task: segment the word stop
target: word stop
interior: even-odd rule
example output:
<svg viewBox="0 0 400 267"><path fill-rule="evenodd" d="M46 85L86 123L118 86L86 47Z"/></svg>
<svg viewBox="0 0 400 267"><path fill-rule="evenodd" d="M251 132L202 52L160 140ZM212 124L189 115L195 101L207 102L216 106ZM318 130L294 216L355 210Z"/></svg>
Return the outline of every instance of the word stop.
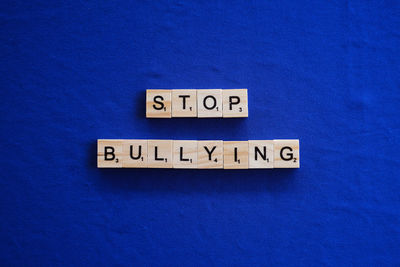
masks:
<svg viewBox="0 0 400 267"><path fill-rule="evenodd" d="M244 117L248 117L248 108L247 89L203 89L199 90L191 89L175 89L171 90L153 89L148 89L146 92L146 117L151 118L191 117L207 118L208 117L222 117L227 118Z"/></svg>

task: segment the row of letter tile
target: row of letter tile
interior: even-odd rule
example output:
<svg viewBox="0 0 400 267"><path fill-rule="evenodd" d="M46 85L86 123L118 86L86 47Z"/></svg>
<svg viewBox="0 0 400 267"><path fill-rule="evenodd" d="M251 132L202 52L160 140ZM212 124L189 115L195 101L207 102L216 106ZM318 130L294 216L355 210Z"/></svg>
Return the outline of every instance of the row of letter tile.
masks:
<svg viewBox="0 0 400 267"><path fill-rule="evenodd" d="M98 168L166 168L209 169L260 169L283 168L300 168L299 147L299 140L295 139L291 140L260 140L238 141L222 141L218 140L204 141L180 140L138 140L98 139L97 164Z"/></svg>
<svg viewBox="0 0 400 267"><path fill-rule="evenodd" d="M153 89L148 89L146 92L146 117L151 118L191 117L207 118L208 117L222 117L226 118L241 117L248 117L248 108L247 89L175 89L171 90Z"/></svg>

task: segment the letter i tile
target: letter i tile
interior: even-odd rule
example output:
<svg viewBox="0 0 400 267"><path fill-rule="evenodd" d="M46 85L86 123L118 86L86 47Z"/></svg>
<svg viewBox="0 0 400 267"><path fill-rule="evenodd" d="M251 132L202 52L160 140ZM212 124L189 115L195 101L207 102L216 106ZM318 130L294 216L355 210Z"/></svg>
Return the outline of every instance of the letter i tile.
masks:
<svg viewBox="0 0 400 267"><path fill-rule="evenodd" d="M224 141L224 169L247 169L248 167L248 141Z"/></svg>

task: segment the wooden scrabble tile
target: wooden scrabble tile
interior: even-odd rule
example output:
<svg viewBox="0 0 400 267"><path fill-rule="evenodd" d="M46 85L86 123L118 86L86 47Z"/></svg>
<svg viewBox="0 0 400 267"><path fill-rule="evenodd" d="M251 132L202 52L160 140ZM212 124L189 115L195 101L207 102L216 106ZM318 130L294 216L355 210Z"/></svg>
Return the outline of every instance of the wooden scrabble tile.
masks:
<svg viewBox="0 0 400 267"><path fill-rule="evenodd" d="M147 144L148 140L122 140L122 149L123 153L122 158L122 167L125 168L147 168L148 162Z"/></svg>
<svg viewBox="0 0 400 267"><path fill-rule="evenodd" d="M240 117L248 117L248 104L247 89L225 89L227 90L222 90L223 96L223 117L225 118Z"/></svg>
<svg viewBox="0 0 400 267"><path fill-rule="evenodd" d="M299 168L300 166L299 147L299 140L274 140L274 168Z"/></svg>
<svg viewBox="0 0 400 267"><path fill-rule="evenodd" d="M197 141L187 140L174 140L173 143L173 168L197 168Z"/></svg>
<svg viewBox="0 0 400 267"><path fill-rule="evenodd" d="M211 140L213 141L198 141L198 157L197 155L198 163L198 168L201 169L222 169L223 167L224 160L223 155L223 141L217 141Z"/></svg>
<svg viewBox="0 0 400 267"><path fill-rule="evenodd" d="M98 139L97 144L97 167L100 168L121 168L122 166L122 140L116 140Z"/></svg>
<svg viewBox="0 0 400 267"><path fill-rule="evenodd" d="M222 103L222 90L220 89L203 89L201 90L197 90L197 104L198 116L199 118L212 117L222 117L223 106Z"/></svg>
<svg viewBox="0 0 400 267"><path fill-rule="evenodd" d="M147 89L149 90L146 90L146 117L149 118L171 118L171 106L172 90Z"/></svg>
<svg viewBox="0 0 400 267"><path fill-rule="evenodd" d="M272 140L249 140L249 168L253 169L254 168L261 168L259 169L268 168L274 168L274 141Z"/></svg>
<svg viewBox="0 0 400 267"><path fill-rule="evenodd" d="M224 169L247 169L248 167L248 141L224 141Z"/></svg>
<svg viewBox="0 0 400 267"><path fill-rule="evenodd" d="M172 168L173 164L172 146L173 142L172 140L148 140L148 168Z"/></svg>
<svg viewBox="0 0 400 267"><path fill-rule="evenodd" d="M197 90L183 89L179 90L172 90L172 117L197 117Z"/></svg>

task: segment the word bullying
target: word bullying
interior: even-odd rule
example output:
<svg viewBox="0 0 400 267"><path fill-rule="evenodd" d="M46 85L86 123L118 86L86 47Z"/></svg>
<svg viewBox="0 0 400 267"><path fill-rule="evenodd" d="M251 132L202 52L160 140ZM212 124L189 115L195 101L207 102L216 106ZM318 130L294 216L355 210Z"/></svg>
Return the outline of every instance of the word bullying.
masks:
<svg viewBox="0 0 400 267"><path fill-rule="evenodd" d="M98 139L97 164L99 168L160 168L205 169L261 169L284 168L300 168L299 147L299 140L260 140L238 141L222 141L218 140L204 141L180 140L144 140Z"/></svg>

